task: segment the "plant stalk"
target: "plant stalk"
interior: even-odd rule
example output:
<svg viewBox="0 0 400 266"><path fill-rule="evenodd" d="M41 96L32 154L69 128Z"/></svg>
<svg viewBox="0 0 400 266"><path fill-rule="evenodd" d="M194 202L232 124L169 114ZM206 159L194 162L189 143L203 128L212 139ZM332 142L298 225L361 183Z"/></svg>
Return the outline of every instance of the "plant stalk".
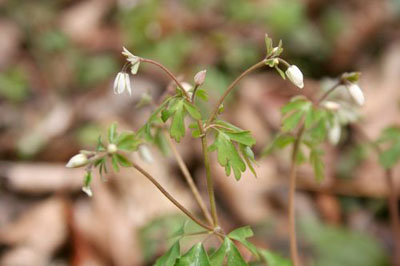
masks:
<svg viewBox="0 0 400 266"><path fill-rule="evenodd" d="M194 196L204 216L211 226L213 224L213 220L200 194L186 165L178 151L176 146L168 134L164 131L164 134L175 157L179 167Z"/></svg>
<svg viewBox="0 0 400 266"><path fill-rule="evenodd" d="M218 101L206 124L207 125L208 125L213 122L217 115L220 107L229 93L231 92L240 80L248 74L256 69L260 67L265 66L265 63L266 59L265 59L261 61L252 66L240 74L228 87Z"/></svg>
<svg viewBox="0 0 400 266"><path fill-rule="evenodd" d="M192 220L200 226L210 231L214 232L214 228L204 223L197 218L188 210L182 205L170 194L162 187L160 183L153 178L151 174L150 174L134 162L131 162L133 168L137 170L138 171L157 187L162 194L166 197L178 208L184 213Z"/></svg>

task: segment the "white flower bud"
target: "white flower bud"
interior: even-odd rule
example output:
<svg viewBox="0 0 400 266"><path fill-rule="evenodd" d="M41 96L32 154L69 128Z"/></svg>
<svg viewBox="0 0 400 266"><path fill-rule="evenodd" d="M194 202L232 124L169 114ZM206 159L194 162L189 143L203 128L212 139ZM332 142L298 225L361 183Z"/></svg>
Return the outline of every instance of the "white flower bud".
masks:
<svg viewBox="0 0 400 266"><path fill-rule="evenodd" d="M337 145L339 143L341 135L341 127L339 123L337 122L335 122L331 128L330 128L328 132L328 136L329 142L333 145Z"/></svg>
<svg viewBox="0 0 400 266"><path fill-rule="evenodd" d="M135 56L124 47L123 46L123 50L122 54L127 57L127 61L130 62L131 66L131 72L134 76L138 71L138 70L140 63L140 58L136 56Z"/></svg>
<svg viewBox="0 0 400 266"><path fill-rule="evenodd" d="M152 154L150 150L147 146L143 144L139 146L139 154L142 160L150 164L152 164L154 161Z"/></svg>
<svg viewBox="0 0 400 266"><path fill-rule="evenodd" d="M339 103L331 101L324 101L322 104L323 107L327 109L332 111L336 111L340 109L340 107L341 107Z"/></svg>
<svg viewBox="0 0 400 266"><path fill-rule="evenodd" d="M193 88L191 84L190 86L190 84L186 82L182 82L181 85L182 85L184 90L188 93L189 97L192 97L193 92Z"/></svg>
<svg viewBox="0 0 400 266"><path fill-rule="evenodd" d="M346 85L346 87L348 90L350 94L356 103L361 106L364 104L365 100L364 95L361 89L358 85L354 83L349 83L351 84Z"/></svg>
<svg viewBox="0 0 400 266"><path fill-rule="evenodd" d="M290 81L295 85L300 88L303 88L304 86L303 79L303 75L299 68L297 66L293 65L291 65L285 72Z"/></svg>
<svg viewBox="0 0 400 266"><path fill-rule="evenodd" d="M124 72L119 72L116 77L114 81L113 89L115 94L122 94L126 89L128 92L130 96L131 94L131 86L130 79L128 74Z"/></svg>
<svg viewBox="0 0 400 266"><path fill-rule="evenodd" d="M93 193L90 187L91 186L84 186L83 188L82 186L82 191L88 195L90 197L94 196L93 195Z"/></svg>
<svg viewBox="0 0 400 266"><path fill-rule="evenodd" d="M272 54L276 53L279 49L279 47L274 47L271 52L271 54Z"/></svg>
<svg viewBox="0 0 400 266"><path fill-rule="evenodd" d="M116 153L118 149L116 145L111 143L112 144L108 144L107 148L107 152L111 154L112 154Z"/></svg>
<svg viewBox="0 0 400 266"><path fill-rule="evenodd" d="M201 86L204 82L206 77L207 70L203 70L199 72L195 75L194 80L194 81L197 86Z"/></svg>
<svg viewBox="0 0 400 266"><path fill-rule="evenodd" d="M71 168L76 168L84 166L88 163L88 159L87 159L86 155L82 154L77 154L70 159L66 165L66 167Z"/></svg>

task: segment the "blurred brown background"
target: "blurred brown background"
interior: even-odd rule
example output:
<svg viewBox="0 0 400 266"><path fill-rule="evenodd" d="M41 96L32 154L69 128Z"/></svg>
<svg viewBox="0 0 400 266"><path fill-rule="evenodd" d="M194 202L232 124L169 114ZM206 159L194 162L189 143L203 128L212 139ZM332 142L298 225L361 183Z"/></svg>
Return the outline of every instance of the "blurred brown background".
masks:
<svg viewBox="0 0 400 266"><path fill-rule="evenodd" d="M112 121L118 121L120 128L137 129L144 123L151 110L147 107L135 108L143 93L149 93L157 100L169 82L166 76L152 66L144 65L132 81L133 97L118 97L113 94L111 86L113 79L124 63L121 51L123 45L137 55L158 60L189 82L198 70L207 69L206 87L212 103L236 75L265 56L264 34L268 33L276 41L283 40L285 50L283 57L303 70L306 77L304 95L314 95L324 83L346 71L363 71L360 84L366 95L366 105L361 109L362 119L360 124L372 139L376 139L382 129L387 125L399 123L400 75L400 0L217 0L118 0L1 0L0 8L0 265L8 266L73 265L150 265L168 246L168 236L186 220L148 181L131 169L108 175L108 183L101 182L97 176L93 186L94 196L89 199L81 190L84 171L64 168L66 161L81 149L93 149L98 137ZM387 202L388 190L375 155L361 146L352 129L348 127L339 147L326 146L327 179L320 185L314 182L313 175L308 167L301 168L297 201L301 252L309 265L338 266L388 266L393 252L393 237L390 229ZM253 242L287 256L288 246L286 226L288 150L274 156L258 160L257 179L247 172L239 182L225 176L222 168L213 163L216 182L216 192L222 223L227 230L249 223L257 234ZM224 117L235 124L252 131L257 140L255 150L257 158L279 128L280 118L279 108L299 90L266 68L245 78L236 94L228 100ZM174 160L152 148L156 163L148 164L135 157L190 210L198 211ZM205 194L205 182L199 143L185 138L179 148L200 188ZM395 178L399 181L400 169L395 169Z"/></svg>

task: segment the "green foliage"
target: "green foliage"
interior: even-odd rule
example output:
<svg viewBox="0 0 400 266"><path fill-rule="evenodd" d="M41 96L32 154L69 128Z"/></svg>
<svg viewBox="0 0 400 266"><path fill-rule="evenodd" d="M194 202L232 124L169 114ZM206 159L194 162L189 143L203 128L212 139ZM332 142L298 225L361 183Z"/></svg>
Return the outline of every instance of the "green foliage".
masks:
<svg viewBox="0 0 400 266"><path fill-rule="evenodd" d="M6 99L12 102L20 102L26 99L29 93L28 88L28 81L25 76L23 72L18 68L12 68L7 70L0 73L0 98L4 97Z"/></svg>
<svg viewBox="0 0 400 266"><path fill-rule="evenodd" d="M283 257L278 254L268 250L265 250L259 249L259 252L263 260L267 263L268 263L268 266L290 266L292 265L291 261Z"/></svg>
<svg viewBox="0 0 400 266"><path fill-rule="evenodd" d="M216 266L222 266L225 259L226 259L227 263L227 265L238 266L244 266L248 265L233 242L227 237L224 240L223 244L210 256L211 265Z"/></svg>
<svg viewBox="0 0 400 266"><path fill-rule="evenodd" d="M387 127L382 133L379 139L378 140L378 144L383 145L381 144L386 145L386 146L380 154L379 159L380 163L385 169L389 169L399 162L400 158L400 128L398 127Z"/></svg>
<svg viewBox="0 0 400 266"><path fill-rule="evenodd" d="M180 258L177 261L176 266L188 266L192 265L201 266L211 266L208 256L202 244L203 243L197 243L186 253Z"/></svg>
<svg viewBox="0 0 400 266"><path fill-rule="evenodd" d="M180 244L178 239L172 246L165 254L158 259L157 260L154 266L172 266L176 265L175 263L180 256Z"/></svg>
<svg viewBox="0 0 400 266"><path fill-rule="evenodd" d="M257 249L251 242L247 241L247 238L249 238L253 236L253 232L249 225L244 227L238 228L228 234L228 236L232 239L239 241L242 244L250 251L251 251L254 256L258 259L259 259L259 257Z"/></svg>

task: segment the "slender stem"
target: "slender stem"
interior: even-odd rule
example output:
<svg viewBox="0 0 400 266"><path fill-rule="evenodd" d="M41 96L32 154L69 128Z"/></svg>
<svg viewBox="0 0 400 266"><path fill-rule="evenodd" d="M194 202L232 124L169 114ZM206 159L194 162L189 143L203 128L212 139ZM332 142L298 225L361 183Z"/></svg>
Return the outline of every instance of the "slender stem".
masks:
<svg viewBox="0 0 400 266"><path fill-rule="evenodd" d="M160 191L162 193L178 208L184 213L192 220L200 226L210 231L215 232L214 228L204 223L197 218L189 211L182 205L170 194L162 187L160 183L153 178L151 174L150 174L138 165L136 163L132 162L132 167L136 169L138 171L157 187Z"/></svg>
<svg viewBox="0 0 400 266"><path fill-rule="evenodd" d="M385 177L387 184L389 193L388 200L390 219L393 234L394 244L394 251L393 266L400 266L400 216L397 204L398 204L398 198L396 185L394 181L393 173L392 169L385 169ZM353 128L357 130L358 135L362 138L368 143L369 143L378 156L382 151L380 147L370 139L370 138L364 131L361 127L355 125Z"/></svg>
<svg viewBox="0 0 400 266"><path fill-rule="evenodd" d="M173 142L168 134L164 131L164 134L175 157L179 167L195 198L204 216L211 225L213 224L213 221L209 212L200 194L186 165L178 151L176 146L174 142Z"/></svg>
<svg viewBox="0 0 400 266"><path fill-rule="evenodd" d="M182 91L187 99L191 102L191 98L188 93L184 88L182 84L178 81L177 77L169 70L164 66L158 62L153 60L144 58L140 58L140 61L152 64L158 67L164 71L177 85Z"/></svg>
<svg viewBox="0 0 400 266"><path fill-rule="evenodd" d="M194 100L196 95L197 89L200 87L198 86L200 85L196 84L193 90L192 97L191 98L191 102L194 103Z"/></svg>
<svg viewBox="0 0 400 266"><path fill-rule="evenodd" d="M261 61L252 66L246 70L235 79L228 87L224 93L220 98L217 103L206 124L209 125L216 117L218 113L218 111L221 105L224 101L227 96L233 89L241 79L251 72L260 67L265 66L265 63L266 59L265 59Z"/></svg>
<svg viewBox="0 0 400 266"><path fill-rule="evenodd" d="M296 135L296 139L293 148L291 158L291 163L289 181L288 217L289 221L290 247L291 258L294 266L299 266L300 262L298 254L296 231L295 208L295 197L297 174L297 167L296 158L297 158L302 137L303 137L305 130L304 119ZM342 83L338 82L317 100L316 104L318 105L332 93L332 92Z"/></svg>
<svg viewBox="0 0 400 266"><path fill-rule="evenodd" d="M218 227L219 222L218 221L218 217L217 213L215 197L214 190L214 186L212 177L211 172L211 168L209 155L208 150L208 145L206 136L205 131L203 125L201 121L198 121L198 126L201 133L202 150L204 159L204 163L206 172L207 190L208 192L211 211L213 222L214 227Z"/></svg>

